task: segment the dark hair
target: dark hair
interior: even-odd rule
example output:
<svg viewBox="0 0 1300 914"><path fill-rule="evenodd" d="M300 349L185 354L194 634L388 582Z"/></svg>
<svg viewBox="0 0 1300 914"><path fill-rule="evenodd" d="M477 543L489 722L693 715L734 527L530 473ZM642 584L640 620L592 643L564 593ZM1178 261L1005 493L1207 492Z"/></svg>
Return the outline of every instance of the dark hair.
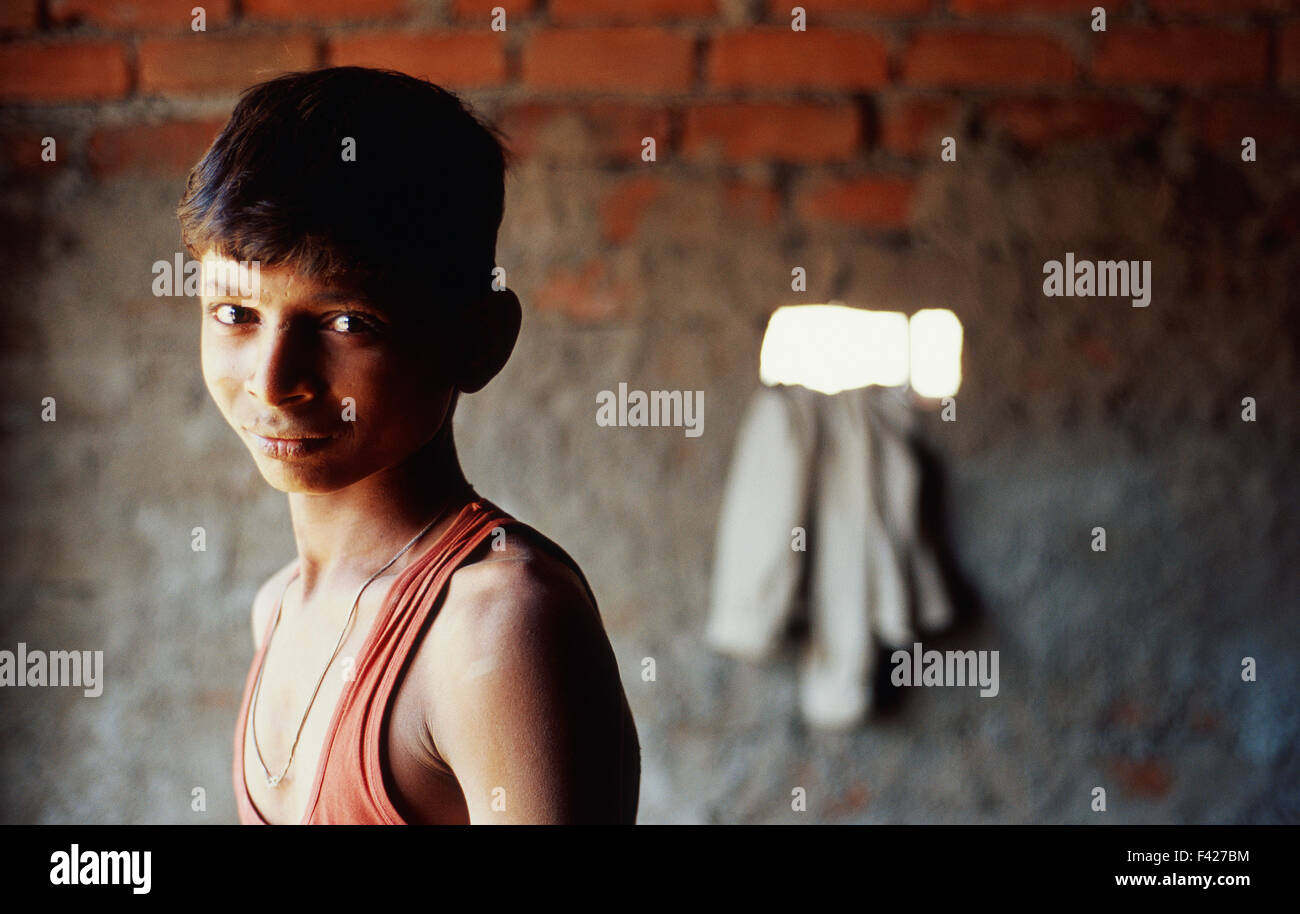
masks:
<svg viewBox="0 0 1300 914"><path fill-rule="evenodd" d="M287 266L315 279L345 286L378 303L430 314L460 306L489 290L504 202L504 179L508 153L497 130L482 121L456 96L433 83L394 71L349 66L288 73L245 89L225 126L190 174L178 208L183 244L194 258L211 249L230 259L256 261L266 267ZM344 161L345 137L355 140L355 161Z"/></svg>

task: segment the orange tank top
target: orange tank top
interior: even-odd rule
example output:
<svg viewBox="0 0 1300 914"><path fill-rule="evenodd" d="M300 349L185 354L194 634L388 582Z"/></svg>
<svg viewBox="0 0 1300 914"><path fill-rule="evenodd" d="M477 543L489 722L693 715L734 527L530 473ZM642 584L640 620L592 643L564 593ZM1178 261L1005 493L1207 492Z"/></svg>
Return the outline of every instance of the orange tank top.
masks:
<svg viewBox="0 0 1300 914"><path fill-rule="evenodd" d="M381 732L397 680L428 619L439 607L451 574L497 528L521 523L476 493L434 546L400 573L392 585L360 651L353 680L342 694L328 729L303 824L407 824L388 796L381 767ZM241 824L267 824L253 804L244 777L244 737L252 690L269 644L270 625L250 668L235 729L233 777L239 817ZM557 553L574 569L595 606L595 601L588 582L574 561L557 546Z"/></svg>

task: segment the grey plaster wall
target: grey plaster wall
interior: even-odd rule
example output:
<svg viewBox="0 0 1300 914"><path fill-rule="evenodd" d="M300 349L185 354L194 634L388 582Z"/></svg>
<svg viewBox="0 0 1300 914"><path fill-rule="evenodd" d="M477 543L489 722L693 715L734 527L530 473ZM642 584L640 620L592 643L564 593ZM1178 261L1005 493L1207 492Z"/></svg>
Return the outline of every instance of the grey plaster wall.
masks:
<svg viewBox="0 0 1300 914"><path fill-rule="evenodd" d="M773 225L733 221L712 171L662 163L666 186L627 245L600 247L598 206L616 172L537 157L512 176L499 260L527 307L520 346L502 376L462 402L455 422L464 468L476 488L563 544L588 571L619 660L644 747L640 822L1295 822L1300 820L1300 702L1297 447L1298 256L1295 167L1275 160L1235 169L1173 144L1079 145L1029 158L978 137L963 147L961 168L925 166L910 234L875 234L795 223L787 208ZM52 823L234 822L230 735L250 654L248 607L258 584L292 555L288 513L209 402L199 373L197 303L152 297L150 264L177 252L176 179L129 177L99 185L70 174L50 185L10 187L3 195L3 522L0 526L0 646L104 650L107 684L95 700L68 689L0 689L0 821ZM873 308L952 307L966 327L964 374L956 423L927 412L921 426L945 478L953 554L978 600L942 645L1001 651L1001 693L993 700L963 689L912 689L853 733L810 732L798 719L791 659L755 665L711 655L701 644L713 534L736 425L757 380L757 350L766 317L777 304L833 299ZM1117 299L1044 298L1041 264L1070 250L1153 261L1154 293L1146 310ZM619 383L705 391L705 434L691 440L678 429L598 428L594 393ZM547 272L599 254L626 294L619 314L587 324L534 306ZM771 173L784 196L818 175L812 168ZM808 294L789 293L790 266L808 268ZM807 788L808 812L790 810L791 787ZM1107 812L1089 810L1092 787L1107 787ZM1258 422L1240 421L1244 396L1257 398ZM207 529L207 552L190 551L192 527ZM1089 548L1095 525L1107 527L1108 551ZM656 658L657 681L641 682L641 658ZM45 396L57 398L57 422L40 421ZM1258 681L1240 679L1244 656L1257 659ZM206 789L207 812L191 810L193 788Z"/></svg>

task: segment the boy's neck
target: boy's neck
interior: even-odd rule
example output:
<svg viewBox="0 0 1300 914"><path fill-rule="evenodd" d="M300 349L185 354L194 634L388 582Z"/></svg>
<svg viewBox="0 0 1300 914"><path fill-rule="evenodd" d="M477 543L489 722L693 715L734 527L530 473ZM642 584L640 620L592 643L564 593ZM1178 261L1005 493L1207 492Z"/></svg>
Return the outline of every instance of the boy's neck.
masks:
<svg viewBox="0 0 1300 914"><path fill-rule="evenodd" d="M459 465L449 419L442 433L402 463L337 492L324 495L290 493L289 502L298 553L303 605L317 592L327 594L342 588L354 592L436 516L437 522L386 574L399 573L449 526L458 511L469 501L473 493Z"/></svg>

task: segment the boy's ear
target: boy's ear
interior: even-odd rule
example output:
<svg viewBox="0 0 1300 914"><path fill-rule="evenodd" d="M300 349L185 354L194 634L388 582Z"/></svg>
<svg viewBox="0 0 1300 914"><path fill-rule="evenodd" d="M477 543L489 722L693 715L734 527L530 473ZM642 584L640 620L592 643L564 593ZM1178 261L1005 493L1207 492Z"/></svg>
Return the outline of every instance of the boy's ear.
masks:
<svg viewBox="0 0 1300 914"><path fill-rule="evenodd" d="M460 310L453 323L453 333L456 368L456 385L462 392L473 393L483 388L505 365L515 346L521 326L522 314L520 302L513 291L505 289L500 291L491 291L477 301Z"/></svg>

